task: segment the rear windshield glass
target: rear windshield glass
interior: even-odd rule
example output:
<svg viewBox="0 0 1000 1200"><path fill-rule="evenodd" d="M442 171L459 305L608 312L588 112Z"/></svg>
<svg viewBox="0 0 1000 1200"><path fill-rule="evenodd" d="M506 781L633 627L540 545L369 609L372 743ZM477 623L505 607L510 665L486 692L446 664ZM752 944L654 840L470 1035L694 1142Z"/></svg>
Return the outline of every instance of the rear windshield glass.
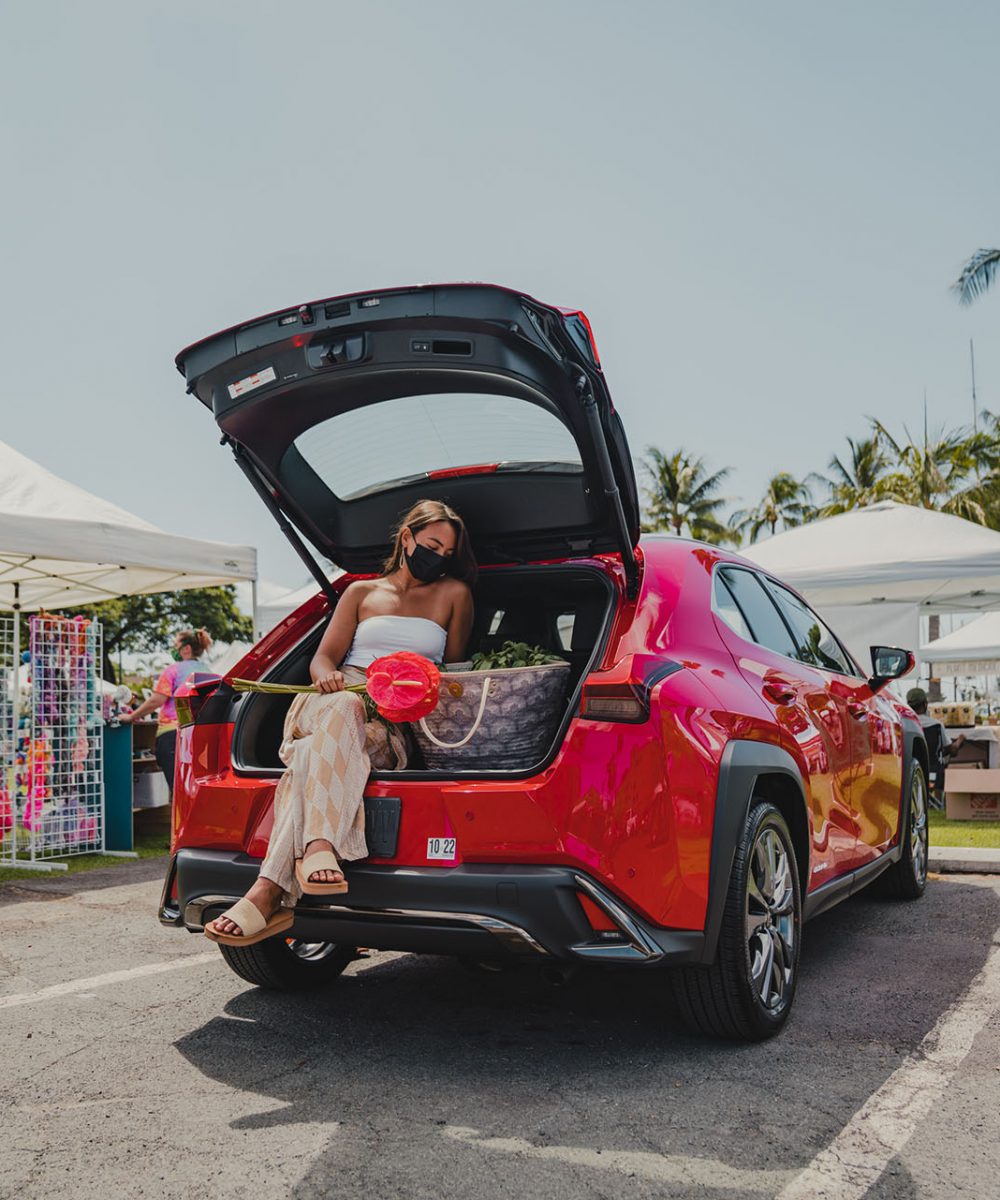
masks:
<svg viewBox="0 0 1000 1200"><path fill-rule="evenodd" d="M330 490L343 499L352 499L423 473L484 464L500 464L500 469L582 471L578 449L570 432L554 415L527 401L503 395L451 393L398 398L342 413L305 431L294 441L297 450Z"/></svg>

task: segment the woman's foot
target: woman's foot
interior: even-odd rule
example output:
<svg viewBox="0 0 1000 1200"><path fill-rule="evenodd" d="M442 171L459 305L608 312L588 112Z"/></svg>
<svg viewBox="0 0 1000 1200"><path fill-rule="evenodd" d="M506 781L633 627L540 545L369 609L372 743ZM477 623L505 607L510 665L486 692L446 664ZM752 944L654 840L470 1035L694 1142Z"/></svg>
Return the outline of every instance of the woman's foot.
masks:
<svg viewBox="0 0 1000 1200"><path fill-rule="evenodd" d="M261 876L254 884L245 896L261 913L265 920L269 920L277 911L280 906L282 891L280 886ZM210 922L207 927L219 934L235 936L242 936L243 932L239 925L225 917L219 917Z"/></svg>
<svg viewBox="0 0 1000 1200"><path fill-rule="evenodd" d="M344 882L345 878L344 873L338 869L322 869L311 871L308 877L309 884L336 884ZM303 862L315 853L322 852L335 853L332 843L323 839L316 839L306 844L303 855Z"/></svg>

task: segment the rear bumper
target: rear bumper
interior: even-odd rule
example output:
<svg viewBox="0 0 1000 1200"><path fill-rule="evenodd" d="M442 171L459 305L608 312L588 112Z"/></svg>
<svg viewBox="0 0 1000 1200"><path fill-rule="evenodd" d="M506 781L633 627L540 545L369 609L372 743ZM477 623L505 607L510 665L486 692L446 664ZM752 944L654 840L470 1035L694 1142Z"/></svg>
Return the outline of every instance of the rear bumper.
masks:
<svg viewBox="0 0 1000 1200"><path fill-rule="evenodd" d="M346 896L304 897L296 907L292 935L307 941L330 941L379 949L488 958L511 957L539 961L586 961L615 965L643 965L703 962L705 944L702 932L651 927L599 883L571 867L466 865L449 868L406 868L360 864L346 868L350 889ZM182 848L171 861L160 907L160 922L198 932L249 888L259 873L260 861L240 853ZM582 891L616 924L613 933L594 933L577 898ZM175 879L177 900L170 899Z"/></svg>

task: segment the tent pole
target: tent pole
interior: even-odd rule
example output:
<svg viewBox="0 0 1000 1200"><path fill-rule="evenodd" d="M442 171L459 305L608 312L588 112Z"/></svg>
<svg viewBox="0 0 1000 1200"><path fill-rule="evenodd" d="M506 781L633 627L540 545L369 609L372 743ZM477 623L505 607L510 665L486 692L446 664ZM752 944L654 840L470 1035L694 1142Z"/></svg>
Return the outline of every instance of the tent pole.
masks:
<svg viewBox="0 0 1000 1200"><path fill-rule="evenodd" d="M16 742L19 719L20 675L21 658L20 645L20 583L15 581L14 588L13 617L13 666L15 737Z"/></svg>
<svg viewBox="0 0 1000 1200"><path fill-rule="evenodd" d="M14 590L12 629L12 684L13 688L12 703L13 736L12 740L9 778L6 783L13 822L10 831L10 861L17 862L17 828L18 820L16 792L17 760L17 749L20 727L20 583L15 581Z"/></svg>
<svg viewBox="0 0 1000 1200"><path fill-rule="evenodd" d="M16 777L16 747L20 729L20 690L21 668L20 633L21 620L20 583L14 582L13 620L13 670L12 675L14 690L13 700L14 708L14 757L13 772ZM31 832L30 853L30 860L18 860L17 855L17 823L15 778L12 777L9 792L14 823L11 832L11 861L20 869L47 871L68 869L66 864L38 861L35 856L35 833ZM31 774L28 757L26 756L27 775L30 781ZM28 747L28 755L31 751L29 730Z"/></svg>

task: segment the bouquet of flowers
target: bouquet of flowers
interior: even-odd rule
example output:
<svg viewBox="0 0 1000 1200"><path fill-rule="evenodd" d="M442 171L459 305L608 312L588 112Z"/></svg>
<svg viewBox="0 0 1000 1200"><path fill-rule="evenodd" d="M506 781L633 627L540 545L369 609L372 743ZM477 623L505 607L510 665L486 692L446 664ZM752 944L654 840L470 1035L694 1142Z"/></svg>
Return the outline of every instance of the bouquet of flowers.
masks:
<svg viewBox="0 0 1000 1200"><path fill-rule="evenodd" d="M406 650L376 659L367 669L367 678L364 684L347 685L344 690L364 695L369 718L376 716L392 724L416 721L433 711L438 702L440 674L437 666L422 656ZM281 684L232 679L230 683L234 690L275 694L315 693L319 690L313 685Z"/></svg>

